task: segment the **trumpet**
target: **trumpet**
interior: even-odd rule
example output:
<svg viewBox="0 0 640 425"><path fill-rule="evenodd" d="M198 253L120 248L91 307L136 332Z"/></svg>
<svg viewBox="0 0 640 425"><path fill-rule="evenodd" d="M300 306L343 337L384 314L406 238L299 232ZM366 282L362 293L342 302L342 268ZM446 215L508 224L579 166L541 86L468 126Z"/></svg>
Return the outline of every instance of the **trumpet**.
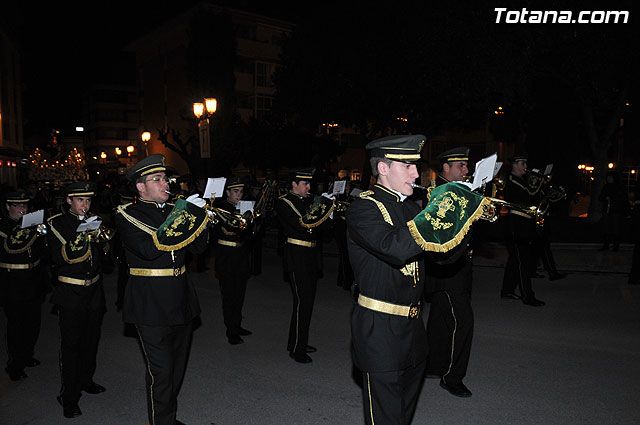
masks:
<svg viewBox="0 0 640 425"><path fill-rule="evenodd" d="M547 208L543 208L542 205L536 206L525 206L505 201L501 199L490 197L484 197L491 202L487 205L484 205L482 214L480 218L481 219L491 222L495 222L499 218L500 212L500 208L502 207L519 212L528 216L535 220L536 226L541 227L544 225L544 216L547 212Z"/></svg>
<svg viewBox="0 0 640 425"><path fill-rule="evenodd" d="M252 211L247 211L243 214L240 214L228 211L221 208L211 206L209 203L203 208L209 213L209 217L212 224L216 224L221 223L240 230L245 230L251 223L254 217Z"/></svg>
<svg viewBox="0 0 640 425"><path fill-rule="evenodd" d="M222 223L234 228L241 230L246 229L251 223L254 217L252 212L248 211L241 215L241 214L230 212L221 208L215 207L211 205L212 201L211 199L204 207L207 212L211 224L215 224ZM184 199L184 195L175 194L167 190L164 191L169 195L180 199Z"/></svg>

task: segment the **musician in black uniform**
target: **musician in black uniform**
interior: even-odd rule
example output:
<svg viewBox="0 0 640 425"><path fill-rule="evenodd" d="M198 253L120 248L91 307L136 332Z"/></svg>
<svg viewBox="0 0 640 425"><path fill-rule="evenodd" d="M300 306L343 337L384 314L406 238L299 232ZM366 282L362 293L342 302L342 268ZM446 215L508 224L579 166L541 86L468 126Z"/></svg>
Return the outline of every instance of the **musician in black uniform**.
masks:
<svg viewBox="0 0 640 425"><path fill-rule="evenodd" d="M8 356L7 364L5 369L11 380L16 381L27 377L24 368L37 366L41 363L34 356L34 348L39 335L41 323L41 307L45 295L49 289L48 276L45 268L46 254L46 241L35 227L21 228L21 219L28 210L29 196L23 191L19 190L7 193L6 204L7 215L0 220L0 303L4 308L7 319L7 331L6 336Z"/></svg>
<svg viewBox="0 0 640 425"><path fill-rule="evenodd" d="M424 289L424 265L421 247L414 240L407 224L420 212L420 206L406 198L414 193L411 185L419 176L416 165L426 138L420 135L386 137L372 141L365 147L371 151L372 174L377 177L377 184L353 201L347 211L348 241L349 254L359 292L358 303L353 310L351 322L353 363L363 372L364 415L366 424L410 424L423 381L427 352L427 338L420 307Z"/></svg>
<svg viewBox="0 0 640 425"><path fill-rule="evenodd" d="M295 169L290 175L290 192L280 197L276 203L276 212L285 238L284 253L284 267L288 274L292 292L293 303L287 349L294 360L300 363L310 363L312 360L308 353L316 352L316 348L308 344L310 323L315 298L318 275L318 264L316 254L316 246L317 228L330 216L330 210L316 215L312 208L316 201L315 197L309 195L310 185L313 175L313 169ZM301 220L304 216L309 218L308 224L303 225Z"/></svg>
<svg viewBox="0 0 640 425"><path fill-rule="evenodd" d="M146 365L145 370L148 416L150 425L173 425L179 423L176 419L177 398L184 376L192 338L192 322L201 312L194 286L186 273L185 261L187 250L197 253L204 251L207 241L206 214L201 208L206 202L194 194L186 200L197 205L197 209L205 214L204 221L185 209L178 212L184 216L173 215L174 205L167 202L169 198L164 155L154 154L140 161L127 172L127 178L134 183L138 195L137 202L118 207L116 218L117 229L122 239L129 268L129 280L126 285L122 311L124 322L135 324ZM175 244L169 245L162 241L173 234L177 240ZM194 226L188 230L189 221L193 220ZM187 207L188 202L178 199Z"/></svg>
<svg viewBox="0 0 640 425"><path fill-rule="evenodd" d="M105 391L104 387L94 382L93 378L96 368L96 358L103 317L106 311L105 298L100 270L101 260L108 242L100 242L97 232L88 230L78 231L80 225L86 225L90 222L100 221L99 217L90 213L92 198L95 194L95 186L92 182L80 181L69 185L65 188L66 202L69 206L68 212L55 215L48 219L48 237L51 259L53 264L57 282L50 301L57 306L61 338L60 361L62 384L58 400L63 407L63 413L65 417L71 418L82 414L78 404L82 391L92 394L97 394Z"/></svg>
<svg viewBox="0 0 640 425"><path fill-rule="evenodd" d="M537 307L546 305L543 301L536 298L531 284L532 244L536 237L535 218L516 209L509 209L506 219L506 241L508 252L508 258L505 268L501 293L501 299L522 299L524 304ZM510 203L527 207L537 205L536 198L527 190L527 184L524 179L527 169L528 154L518 154L510 157L511 171L506 180L504 191L504 200ZM515 293L516 286L520 293Z"/></svg>
<svg viewBox="0 0 640 425"><path fill-rule="evenodd" d="M427 374L441 376L440 385L452 394L459 397L469 397L473 394L462 382L466 374L472 344L474 320L471 302L472 268L470 241L470 231L460 246L455 250L445 254L437 253L429 253L426 258L426 289L431 303L427 325L429 352L427 364ZM458 147L442 153L438 156L441 166L441 171L434 182L438 186L451 182L462 181L468 172L469 149L465 147Z"/></svg>
<svg viewBox="0 0 640 425"><path fill-rule="evenodd" d="M337 277L337 285L345 290L350 290L354 281L354 277L353 270L350 263L348 255L347 236L346 211L343 211L334 213L334 222L335 238L339 256L339 261ZM348 205L351 200L349 193L350 184L346 180L344 193L335 195L338 200L344 202Z"/></svg>
<svg viewBox="0 0 640 425"><path fill-rule="evenodd" d="M226 335L230 344L236 345L244 342L241 336L247 336L253 333L241 327L242 317L242 309L245 297L247 282L250 275L249 256L249 243L251 229L247 228L241 230L223 222L217 227L215 261L215 266L221 289L223 316L226 329ZM216 206L232 213L239 213L238 204L243 197L244 183L239 177L231 177L226 182L225 192L226 198Z"/></svg>

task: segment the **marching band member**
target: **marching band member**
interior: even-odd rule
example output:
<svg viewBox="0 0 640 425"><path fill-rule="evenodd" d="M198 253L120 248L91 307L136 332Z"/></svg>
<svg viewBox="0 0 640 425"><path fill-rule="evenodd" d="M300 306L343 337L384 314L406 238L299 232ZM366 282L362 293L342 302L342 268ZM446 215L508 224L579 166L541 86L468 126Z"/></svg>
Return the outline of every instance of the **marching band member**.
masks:
<svg viewBox="0 0 640 425"><path fill-rule="evenodd" d="M221 289L223 316L226 329L226 335L229 343L235 345L243 343L241 336L247 336L253 333L241 327L242 317L242 309L245 297L247 281L250 275L249 256L249 240L251 229L247 228L241 230L225 223L221 223L217 228L217 242L215 258L215 266ZM244 183L239 177L231 177L226 182L225 192L226 198L216 206L232 213L237 211L239 201L242 199L244 191Z"/></svg>
<svg viewBox="0 0 640 425"><path fill-rule="evenodd" d="M169 196L164 155L154 154L140 161L127 171L127 177L135 186L138 197L136 203L119 206L116 218L117 228L123 243L129 267L129 280L126 285L122 310L124 322L135 324L145 360L147 404L149 423L155 425L174 425L182 422L176 420L177 398L186 369L193 329L192 322L201 312L194 286L186 273L185 258L188 250L194 253L202 252L206 248L208 219L203 207L205 203L203 199L193 195L186 200L178 199L175 205L168 203Z"/></svg>
<svg viewBox="0 0 640 425"><path fill-rule="evenodd" d="M507 216L507 227L506 238L508 253L508 258L505 268L501 293L501 299L522 299L524 304L537 307L546 305L543 301L536 298L531 284L532 242L536 237L536 224L533 217L514 209L509 209ZM527 184L524 179L527 169L528 154L518 154L509 158L512 167L504 188L504 200L511 203L523 205L533 205L537 204L535 197L531 195L527 189ZM514 293L517 286L520 294Z"/></svg>
<svg viewBox="0 0 640 425"><path fill-rule="evenodd" d="M293 303L287 349L294 360L300 363L309 363L313 360L308 354L316 351L316 348L308 344L310 323L315 298L318 275L318 263L316 255L316 231L319 226L328 219L333 208L326 208L326 204L319 203L325 197L309 195L310 185L313 175L313 169L294 169L289 178L290 191L279 198L276 204L277 215L286 240L284 247L284 267L289 276L292 293Z"/></svg>
<svg viewBox="0 0 640 425"><path fill-rule="evenodd" d="M78 232L78 225L96 220L98 216L92 216L89 212L96 188L94 182L81 181L65 186L66 202L69 206L68 212L55 215L48 219L49 230L47 234L52 262L55 269L57 283L54 288L51 302L57 306L61 339L60 352L60 364L62 383L60 393L57 398L63 409L63 415L69 419L82 414L78 404L82 391L91 394L97 394L105 391L104 387L94 382L93 378L96 368L96 358L101 332L103 317L106 311L104 290L100 270L102 257L107 247L98 241L94 233L87 231Z"/></svg>
<svg viewBox="0 0 640 425"><path fill-rule="evenodd" d="M24 368L37 366L41 363L34 357L34 347L39 335L41 323L41 307L45 295L49 290L48 278L44 264L46 257L46 241L35 227L21 228L22 216L28 212L29 197L23 190L7 193L6 202L7 217L0 219L0 303L4 308L7 319L7 331L6 335L8 358L5 370L13 382L27 377Z"/></svg>
<svg viewBox="0 0 640 425"><path fill-rule="evenodd" d="M426 268L427 290L430 294L431 303L427 325L429 352L427 364L427 374L441 376L440 385L452 394L459 397L470 397L472 393L461 380L465 377L470 356L473 334L474 320L471 302L472 269L471 250L469 242L470 233L468 233L464 245L465 254L457 256L455 261L450 254L427 254ZM442 153L438 156L441 166L441 171L436 179L436 187L450 182L462 181L468 172L469 149L465 147L458 147Z"/></svg>

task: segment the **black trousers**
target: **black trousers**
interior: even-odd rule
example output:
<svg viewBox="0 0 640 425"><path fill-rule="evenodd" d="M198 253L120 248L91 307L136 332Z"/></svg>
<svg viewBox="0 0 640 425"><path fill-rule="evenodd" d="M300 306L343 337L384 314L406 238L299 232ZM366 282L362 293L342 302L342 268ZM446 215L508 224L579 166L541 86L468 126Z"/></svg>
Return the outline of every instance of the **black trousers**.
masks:
<svg viewBox="0 0 640 425"><path fill-rule="evenodd" d="M149 425L175 425L177 408L177 398L185 373L193 332L192 323L173 326L156 326L136 325L142 350L146 365L146 389Z"/></svg>
<svg viewBox="0 0 640 425"><path fill-rule="evenodd" d="M289 272L292 295L292 310L287 348L288 351L298 354L304 354L308 345L309 331L315 298L317 283L316 265L317 261L315 249L296 245L286 244L284 254L287 261L287 267Z"/></svg>
<svg viewBox="0 0 640 425"><path fill-rule="evenodd" d="M222 301L223 317L227 336L238 335L240 330L242 318L242 309L245 298L247 282L246 275L244 270L237 271L233 271L218 272Z"/></svg>
<svg viewBox="0 0 640 425"><path fill-rule="evenodd" d="M432 297L427 326L429 352L427 364L428 373L441 376L447 385L461 383L466 374L469 361L473 337L474 319L469 291L436 291Z"/></svg>
<svg viewBox="0 0 640 425"><path fill-rule="evenodd" d="M407 425L411 423L418 399L424 381L425 361L416 366L397 371L381 372L363 372L363 396L365 425Z"/></svg>
<svg viewBox="0 0 640 425"><path fill-rule="evenodd" d="M60 334L60 366L62 381L60 394L64 406L77 403L81 395L81 389L83 385L91 383L96 369L96 358L104 314L103 310L96 311L85 306L72 307L58 306L58 310Z"/></svg>
<svg viewBox="0 0 640 425"><path fill-rule="evenodd" d="M40 332L41 322L41 302L37 300L29 302L15 303L8 301L4 308L7 319L7 331L6 336L8 357L7 364L8 368L15 371L19 371L23 370L26 364L34 355L34 348Z"/></svg>
<svg viewBox="0 0 640 425"><path fill-rule="evenodd" d="M515 292L515 288L518 287L521 296L525 299L533 298L535 295L532 288L531 277L531 267L532 261L531 244L527 241L520 239L515 239L511 238L507 240L508 259L505 268L501 293L502 296Z"/></svg>

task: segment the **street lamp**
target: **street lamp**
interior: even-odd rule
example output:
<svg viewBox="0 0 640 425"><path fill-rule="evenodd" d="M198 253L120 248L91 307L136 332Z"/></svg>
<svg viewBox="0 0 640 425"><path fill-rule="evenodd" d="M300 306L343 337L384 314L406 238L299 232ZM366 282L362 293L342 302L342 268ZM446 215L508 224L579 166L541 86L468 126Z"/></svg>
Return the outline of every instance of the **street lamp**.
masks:
<svg viewBox="0 0 640 425"><path fill-rule="evenodd" d="M210 127L209 118L213 116L217 109L217 99L213 98L204 98L204 102L197 102L193 103L193 111L194 115L198 120L198 124L200 147L201 158L210 158L210 145L211 141L210 136Z"/></svg>
<svg viewBox="0 0 640 425"><path fill-rule="evenodd" d="M149 140L150 142L151 137L151 133L148 131L143 131L141 134L141 139L144 144L145 148L145 155L149 156L148 155L148 150L147 148Z"/></svg>
<svg viewBox="0 0 640 425"><path fill-rule="evenodd" d="M116 155L119 156L122 154L122 149L121 151L120 147L116 147L115 150Z"/></svg>

